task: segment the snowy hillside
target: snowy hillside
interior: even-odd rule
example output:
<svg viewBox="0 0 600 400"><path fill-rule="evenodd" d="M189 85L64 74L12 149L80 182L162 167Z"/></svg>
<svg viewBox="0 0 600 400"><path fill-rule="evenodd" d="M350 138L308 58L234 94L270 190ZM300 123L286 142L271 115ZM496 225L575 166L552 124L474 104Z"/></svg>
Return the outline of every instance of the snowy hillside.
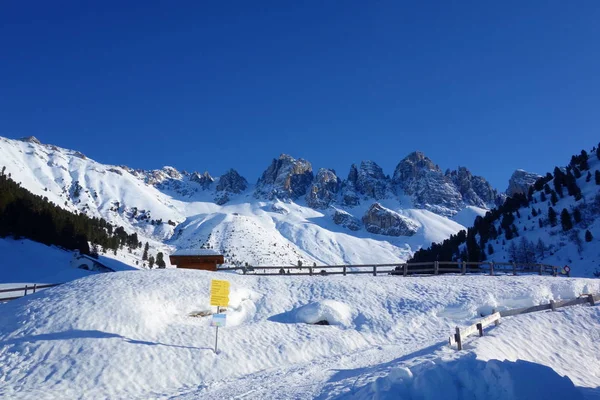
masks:
<svg viewBox="0 0 600 400"><path fill-rule="evenodd" d="M453 258L466 260L511 261L529 263L538 262L561 266L570 265L572 276L583 276L590 277L600 270L600 154L595 147L590 153L584 152L574 157L566 168L555 168L553 174L548 174L540 179L524 194L518 194L483 218L477 218L465 238L454 237L432 250L422 251L416 254L414 260L420 261L451 258L447 254L452 254ZM468 209L458 214L455 218L468 211Z"/></svg>
<svg viewBox="0 0 600 400"><path fill-rule="evenodd" d="M103 218L115 226L123 226L128 233L136 232L142 242L149 242L152 253L160 251L168 254L177 248L211 247L225 254L227 264L296 265L299 260L306 264L351 264L397 262L406 260L419 248L444 239L464 228L480 212L460 211L468 208L474 210L493 205L500 197L483 178L473 176L464 168L444 173L421 153L413 153L400 162L392 180L372 160L353 166L347 180L338 179L334 171L321 169L315 177L309 162L283 155L269 166L255 185L250 184L234 170L216 178L207 173L179 171L171 167L150 171L134 170L125 166L103 165L78 152L40 143L36 138L16 140L0 138L0 159L8 174L25 188L71 211ZM143 266L141 248L131 252L119 251L118 258L132 265ZM425 189L436 184L435 191L430 193ZM455 220L450 218L457 213L461 216Z"/></svg>
<svg viewBox="0 0 600 400"><path fill-rule="evenodd" d="M600 370L597 362L600 313L598 307L582 306L557 311L507 318L485 338L468 340L465 352L447 348L447 339L455 327L470 324L481 312L532 305L554 299L574 298L583 293L600 292L600 280L526 276L352 277L262 277L168 269L100 274L81 279L0 306L0 397L15 399L46 398L177 398L324 399L346 397L362 399L394 398L400 392L419 399L471 398L467 395L494 393L497 399L527 398L535 390L548 394L544 398L578 398L582 394L599 390ZM219 354L213 354L215 329L209 326L210 318L199 315L209 310L209 285L213 277L231 281L230 307L227 312L227 326L219 330ZM327 320L330 326L306 324ZM519 358L530 362L500 362ZM524 387L523 373L530 379Z"/></svg>

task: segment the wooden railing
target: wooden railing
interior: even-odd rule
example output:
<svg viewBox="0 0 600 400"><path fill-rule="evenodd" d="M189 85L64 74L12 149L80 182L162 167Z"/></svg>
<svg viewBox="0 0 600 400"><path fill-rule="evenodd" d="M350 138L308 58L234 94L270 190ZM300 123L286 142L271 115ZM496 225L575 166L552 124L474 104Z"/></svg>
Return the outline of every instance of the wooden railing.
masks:
<svg viewBox="0 0 600 400"><path fill-rule="evenodd" d="M8 297L0 297L0 302L2 302L17 299L34 293L38 290L53 287L60 285L60 283L56 284L50 284L36 285L38 284L30 285L26 285L23 287L3 289L0 289L0 293L9 293L16 292L21 293L20 295Z"/></svg>
<svg viewBox="0 0 600 400"><path fill-rule="evenodd" d="M298 266L254 266L219 268L218 271L240 271L244 274L261 275L303 275L307 276L320 275L326 276L333 275L371 274L375 276L380 275L399 275L406 276L420 274L437 275L447 273L458 273L462 274L473 273L485 273L491 275L502 273L517 275L521 273L533 273L541 275L549 275L558 276L561 267L538 263L478 262L458 262L436 261L434 262L403 263L348 265Z"/></svg>
<svg viewBox="0 0 600 400"><path fill-rule="evenodd" d="M515 309L506 310L498 312L493 310L491 315L484 318L478 322L470 326L464 328L456 327L456 333L449 337L449 346L456 345L458 350L462 350L462 345L465 338L478 332L479 336L483 336L483 329L493 323L497 326L500 322L500 318L541 311L546 310L550 310L555 311L559 308L583 304L589 304L593 306L600 303L600 295L586 294L574 299L558 301L550 300L550 303L533 306Z"/></svg>

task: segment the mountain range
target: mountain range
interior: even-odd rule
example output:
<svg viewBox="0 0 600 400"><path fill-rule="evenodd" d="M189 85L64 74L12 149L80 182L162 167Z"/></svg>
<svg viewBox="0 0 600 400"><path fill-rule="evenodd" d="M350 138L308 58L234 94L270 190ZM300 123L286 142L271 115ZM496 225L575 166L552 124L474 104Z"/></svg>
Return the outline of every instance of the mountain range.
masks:
<svg viewBox="0 0 600 400"><path fill-rule="evenodd" d="M473 175L466 167L443 171L423 153L414 151L401 160L390 177L373 160L352 164L346 177L341 177L332 169L321 168L314 172L311 162L284 154L272 160L254 185L233 169L217 178L208 173L181 171L168 166L155 170L142 170L98 163L80 152L42 143L33 136L18 140L0 138L0 167L6 167L6 173L25 188L72 212L100 218L138 234L141 241L148 241L152 249L169 253L178 248L213 248L225 254L227 264L294 265L298 262L324 264L353 264L405 261L419 248L445 239L471 225L475 218L504 202L507 194L496 191L483 177ZM509 183L510 194L525 189L535 181L533 174L517 170ZM138 249L120 252L119 257L131 264L142 266Z"/></svg>

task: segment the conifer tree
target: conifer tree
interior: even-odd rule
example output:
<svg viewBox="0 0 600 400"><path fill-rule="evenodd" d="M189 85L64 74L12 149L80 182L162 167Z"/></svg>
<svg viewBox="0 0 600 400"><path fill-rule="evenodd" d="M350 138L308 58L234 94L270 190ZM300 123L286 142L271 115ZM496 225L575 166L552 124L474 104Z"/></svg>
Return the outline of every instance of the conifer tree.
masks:
<svg viewBox="0 0 600 400"><path fill-rule="evenodd" d="M548 218L549 222L552 227L556 226L557 222L557 215L555 211L552 207L549 207L548 212Z"/></svg>
<svg viewBox="0 0 600 400"><path fill-rule="evenodd" d="M555 191L552 191L551 194L551 202L554 207L557 204L558 200L557 195Z"/></svg>
<svg viewBox="0 0 600 400"><path fill-rule="evenodd" d="M145 245L143 253L142 260L144 261L148 260L148 256L149 246L148 242L146 242Z"/></svg>
<svg viewBox="0 0 600 400"><path fill-rule="evenodd" d="M536 251L539 258L540 259L546 258L545 257L546 246L541 239L540 237L536 245Z"/></svg>
<svg viewBox="0 0 600 400"><path fill-rule="evenodd" d="M158 252L157 255L156 260L156 264L158 268L165 268L166 266L166 264L164 260L164 255L162 252Z"/></svg>
<svg viewBox="0 0 600 400"><path fill-rule="evenodd" d="M591 180L591 171L588 171L587 175L586 176L586 182L590 182Z"/></svg>
<svg viewBox="0 0 600 400"><path fill-rule="evenodd" d="M598 185L600 185L600 171L598 170L596 170L595 173L595 183Z"/></svg>
<svg viewBox="0 0 600 400"><path fill-rule="evenodd" d="M494 251L493 247L491 243L488 243L488 254L491 255L495 252Z"/></svg>
<svg viewBox="0 0 600 400"><path fill-rule="evenodd" d="M588 230L586 230L585 235L585 241L587 242L591 242L593 238L593 237L590 231Z"/></svg>
<svg viewBox="0 0 600 400"><path fill-rule="evenodd" d="M154 265L155 261L154 256L150 256L148 257L149 269L152 269Z"/></svg>
<svg viewBox="0 0 600 400"><path fill-rule="evenodd" d="M562 210L561 215L561 223L563 231L569 231L573 226L571 219L571 217L567 209L566 208Z"/></svg>
<svg viewBox="0 0 600 400"><path fill-rule="evenodd" d="M576 223L580 223L582 219L581 213L579 209L580 208L576 208L573 213L573 218L575 222Z"/></svg>

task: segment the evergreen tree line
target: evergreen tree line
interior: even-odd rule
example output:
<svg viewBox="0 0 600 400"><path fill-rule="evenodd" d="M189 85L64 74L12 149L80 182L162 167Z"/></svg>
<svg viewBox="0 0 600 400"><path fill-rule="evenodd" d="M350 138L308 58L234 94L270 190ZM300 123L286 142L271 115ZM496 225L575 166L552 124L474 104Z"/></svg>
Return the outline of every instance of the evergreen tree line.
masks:
<svg viewBox="0 0 600 400"><path fill-rule="evenodd" d="M564 169L554 168L553 174L549 173L537 180L529 189L527 195L519 193L507 198L502 205L487 212L484 217L478 216L475 220L473 226L454 235L440 243L433 243L430 248L417 250L410 262L427 262L452 260L475 261L483 261L487 260L486 251L488 255L493 254L494 250L490 241L502 239L503 244L519 236L518 227L514 224L515 216L520 217L519 209L532 207L531 216L540 216L539 223L541 229L546 222L541 215L541 209L535 207L537 200L534 196L535 192L540 192L540 202L546 202L549 195L551 205L548 209L547 223L553 226L557 225L559 216L552 206L556 205L559 199L565 197L565 191L577 201L582 200L582 194L576 180L582 176L584 171L588 171L586 178L588 183L591 179L588 162L589 155L584 149L580 154L573 156L568 166ZM567 209L563 209L560 214L560 222L563 230L568 231L572 229L575 223L579 223L582 218L580 210L576 207L572 216ZM595 170L595 183L600 186L600 171ZM592 149L600 160L600 144ZM592 234L587 230L584 238L588 242L592 240ZM510 250L514 247L512 241L508 251L511 258L518 253ZM515 261L529 258L519 256ZM528 248L527 240L522 247ZM553 188L548 184L553 181ZM495 227L499 220L499 228ZM536 251L527 253L531 255ZM514 243L515 248L520 248ZM504 238L499 237L504 234Z"/></svg>
<svg viewBox="0 0 600 400"><path fill-rule="evenodd" d="M100 245L105 249L116 250L125 246L136 248L141 245L135 232L129 236L121 225L115 228L103 218L91 218L84 214L75 214L61 208L49 201L47 197L35 195L14 181L10 176L5 174L6 169L4 166L0 172L0 237L12 236L16 238L25 238L48 245L54 245L70 250L78 250L84 254L91 254L89 244Z"/></svg>

